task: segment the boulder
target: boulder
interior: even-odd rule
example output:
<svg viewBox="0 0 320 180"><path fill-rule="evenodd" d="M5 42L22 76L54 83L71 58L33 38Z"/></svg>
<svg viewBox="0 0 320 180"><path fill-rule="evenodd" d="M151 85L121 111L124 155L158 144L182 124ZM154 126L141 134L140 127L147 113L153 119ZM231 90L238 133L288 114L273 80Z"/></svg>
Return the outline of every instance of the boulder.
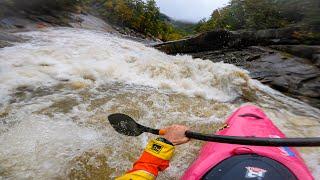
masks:
<svg viewBox="0 0 320 180"><path fill-rule="evenodd" d="M320 44L320 33L313 28L309 27L286 27L288 28L275 29L257 30L259 31L247 30L233 31L221 30L217 30L203 33L190 38L176 41L172 41L164 43L154 45L154 47L160 50L169 54L186 53L190 53L213 50L218 50L224 48L242 48L250 46L262 45L263 46L284 44L295 45L299 44L314 45Z"/></svg>
<svg viewBox="0 0 320 180"><path fill-rule="evenodd" d="M14 42L23 42L24 40L24 39L18 36L14 35L13 34L1 31L0 32L0 39L1 41Z"/></svg>
<svg viewBox="0 0 320 180"><path fill-rule="evenodd" d="M249 71L251 77L256 79L292 97L297 98L314 106L320 108L320 34L319 29L312 27L286 27L288 28L259 30L258 31L248 30L231 31L223 30L219 30L203 33L190 38L177 41L173 41L154 45L154 47L169 54L185 53L190 54L195 58L209 59L213 62L219 62L221 61L239 66ZM273 49L266 48L270 46Z"/></svg>
<svg viewBox="0 0 320 180"><path fill-rule="evenodd" d="M319 67L320 63L320 46L301 45L272 45L271 48L279 50L285 52L289 53L296 56L308 59L314 64Z"/></svg>
<svg viewBox="0 0 320 180"><path fill-rule="evenodd" d="M0 40L0 48L9 47L7 46L12 46L12 44L8 42Z"/></svg>
<svg viewBox="0 0 320 180"><path fill-rule="evenodd" d="M92 15L88 14L81 14L71 13L70 17L71 19L70 23L69 23L72 27L79 28L91 29L96 30L115 33L118 32L110 25L101 19Z"/></svg>
<svg viewBox="0 0 320 180"><path fill-rule="evenodd" d="M0 31L0 48L6 47L8 46L12 46L13 44L11 43L19 42L23 42L27 40L23 38L6 32Z"/></svg>
<svg viewBox="0 0 320 180"><path fill-rule="evenodd" d="M320 54L314 54L312 59L314 64L318 67L320 68Z"/></svg>
<svg viewBox="0 0 320 180"><path fill-rule="evenodd" d="M298 57L268 48L254 46L249 48L239 49L220 50L195 53L191 53L192 56L196 58L208 59L214 62L224 61L226 63L234 64L249 71L252 78L256 79L265 84L290 96L301 100L315 107L320 108L320 68L311 63L309 59Z"/></svg>

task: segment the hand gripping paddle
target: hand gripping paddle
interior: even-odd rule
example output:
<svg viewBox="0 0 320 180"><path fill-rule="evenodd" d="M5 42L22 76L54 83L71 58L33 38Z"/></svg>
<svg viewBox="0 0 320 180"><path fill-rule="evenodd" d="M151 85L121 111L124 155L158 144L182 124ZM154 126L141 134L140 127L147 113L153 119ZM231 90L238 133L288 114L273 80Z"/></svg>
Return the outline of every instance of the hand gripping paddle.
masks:
<svg viewBox="0 0 320 180"><path fill-rule="evenodd" d="M233 144L249 145L258 146L282 146L305 147L309 147L320 146L320 137L308 138L265 138L249 137L229 136L225 136L209 134L204 134L188 131L184 134L189 138L200 140L215 142ZM164 135L166 130L156 129L150 128L139 124L133 119L129 116L119 113L108 115L108 119L111 125L118 133L129 136L138 136L144 132L148 132L157 135Z"/></svg>

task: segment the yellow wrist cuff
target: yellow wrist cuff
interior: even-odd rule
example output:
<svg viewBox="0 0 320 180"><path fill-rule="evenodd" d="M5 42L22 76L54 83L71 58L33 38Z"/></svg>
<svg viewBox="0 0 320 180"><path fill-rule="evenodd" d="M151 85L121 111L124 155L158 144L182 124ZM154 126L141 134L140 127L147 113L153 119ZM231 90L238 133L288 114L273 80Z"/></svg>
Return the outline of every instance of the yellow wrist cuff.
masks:
<svg viewBox="0 0 320 180"><path fill-rule="evenodd" d="M161 159L166 160L170 160L172 158L174 151L174 146L170 145L160 141L153 139L154 140L150 140L146 148L145 147L145 152L147 152Z"/></svg>

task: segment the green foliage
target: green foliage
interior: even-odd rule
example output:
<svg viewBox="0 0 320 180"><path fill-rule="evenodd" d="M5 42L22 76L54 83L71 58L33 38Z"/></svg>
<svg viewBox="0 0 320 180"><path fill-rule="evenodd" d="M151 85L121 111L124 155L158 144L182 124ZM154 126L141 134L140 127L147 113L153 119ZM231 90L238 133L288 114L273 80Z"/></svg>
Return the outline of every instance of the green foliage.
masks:
<svg viewBox="0 0 320 180"><path fill-rule="evenodd" d="M230 30L247 29L259 29L276 28L285 27L289 25L303 22L307 24L320 25L320 1L316 0L306 0L302 1L298 0L231 0L228 6L214 11L211 16L209 20L203 20L198 23L196 27L196 31L200 32L217 29L226 29Z"/></svg>
<svg viewBox="0 0 320 180"><path fill-rule="evenodd" d="M30 0L26 1L20 0L0 0L0 5L6 5L3 7L10 7L15 9L28 10L26 11L32 10L33 12L44 13L52 13L51 9L52 10L77 10L77 8L85 8L87 9L91 7L98 10L100 15L107 19L112 23L123 27L127 27L148 36L153 36L165 41L171 40L175 40L183 37L187 33L175 27L168 21L164 20L160 11L156 4L155 0L85 0Z"/></svg>
<svg viewBox="0 0 320 180"><path fill-rule="evenodd" d="M99 8L100 13L106 18L113 23L124 27L128 27L143 34L153 36L165 41L178 39L183 37L184 33L180 31L169 23L163 20L159 9L156 5L156 1L152 0L145 1L141 0L96 0L102 4Z"/></svg>

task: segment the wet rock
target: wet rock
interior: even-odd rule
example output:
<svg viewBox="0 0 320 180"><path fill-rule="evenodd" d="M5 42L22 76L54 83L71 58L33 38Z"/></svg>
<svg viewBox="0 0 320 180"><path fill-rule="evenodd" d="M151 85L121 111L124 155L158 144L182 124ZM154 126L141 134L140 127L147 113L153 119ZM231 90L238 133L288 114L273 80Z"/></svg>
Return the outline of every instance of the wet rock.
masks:
<svg viewBox="0 0 320 180"><path fill-rule="evenodd" d="M1 31L0 32L0 40L4 41L13 42L23 42L24 40L24 39L18 36L8 33Z"/></svg>
<svg viewBox="0 0 320 180"><path fill-rule="evenodd" d="M13 7L6 9L4 14L0 14L0 28L11 32L22 31L26 31L35 30L47 27L57 26L70 27L85 28L89 29L100 30L110 32L116 32L111 26L101 19L97 17L82 12L81 10L75 13L70 10L68 11L59 11L44 7L42 9L36 10L25 8L22 10L17 9L17 7Z"/></svg>
<svg viewBox="0 0 320 180"><path fill-rule="evenodd" d="M197 52L219 50L225 48L242 48L250 46L263 45L263 46L267 45L290 44L290 45L301 44L313 45L320 44L320 33L316 30L310 27L287 27L289 28L275 29L270 29L254 31L250 30L231 31L223 30L217 30L204 33L198 35L190 38L181 40L168 42L155 45L154 47L160 50L169 54L186 53L192 53Z"/></svg>
<svg viewBox="0 0 320 180"><path fill-rule="evenodd" d="M314 64L318 67L320 68L320 54L314 54L312 59Z"/></svg>
<svg viewBox="0 0 320 180"><path fill-rule="evenodd" d="M79 14L71 13L71 14L70 18L74 20L71 22L70 23L71 26L77 28L81 28L97 30L109 32L116 32L116 30L110 25L101 19L96 17L89 14Z"/></svg>
<svg viewBox="0 0 320 180"><path fill-rule="evenodd" d="M209 50L216 50L221 49L225 47L229 47L228 43L231 42L235 41L234 38L233 33L228 31L222 30L216 30L218 31L214 31L201 34L191 38L182 40L166 42L161 44L155 45L154 47L169 54L184 53L197 52Z"/></svg>
<svg viewBox="0 0 320 180"><path fill-rule="evenodd" d="M234 64L241 67L246 63L260 58L261 56L270 54L268 53L270 52L262 50L257 47L253 47L242 50L232 49L217 50L213 51L208 51L196 53L189 53L195 58L208 59L213 62L220 62L222 61L226 63Z"/></svg>
<svg viewBox="0 0 320 180"><path fill-rule="evenodd" d="M16 43L19 42L23 42L27 41L27 39L20 36L15 35L11 33L5 32L0 29L0 48L8 47L9 46L13 46L15 42ZM0 23L0 28L1 26L1 21Z"/></svg>
<svg viewBox="0 0 320 180"><path fill-rule="evenodd" d="M278 52L273 55L268 55L250 63L246 63L243 67L251 72L251 74L255 74L255 78L269 85L273 88L285 93L293 97L298 98L316 107L320 107L320 69L317 67L312 65L309 60L300 58L293 56L290 57L285 54ZM283 58L284 55L287 58Z"/></svg>
<svg viewBox="0 0 320 180"><path fill-rule="evenodd" d="M301 45L272 45L271 48L279 50L285 52L289 53L296 56L309 59L313 63L317 66L320 67L320 60L319 62L320 56L320 46Z"/></svg>
<svg viewBox="0 0 320 180"><path fill-rule="evenodd" d="M209 51L197 53L192 53L191 55L196 58L208 59L214 62L222 62L234 64L243 68L249 71L251 77L258 80L263 83L292 97L297 98L312 105L312 106L320 108L320 69L309 60L304 58L300 58L289 54L267 48L259 47L251 47L240 50L231 50Z"/></svg>
<svg viewBox="0 0 320 180"><path fill-rule="evenodd" d="M8 46L12 46L14 42L15 43L18 42L23 42L27 40L25 39L7 32L0 31L0 48L6 47Z"/></svg>
<svg viewBox="0 0 320 180"><path fill-rule="evenodd" d="M14 45L10 43L5 41L0 40L0 48L9 47L7 46L11 46Z"/></svg>
<svg viewBox="0 0 320 180"><path fill-rule="evenodd" d="M20 15L18 11L17 13L11 13L11 15L6 17L0 17L0 30L6 31L9 32L19 32L36 30L40 29L44 27L48 27L52 26L52 25L46 22L42 21L39 15L27 14L25 13L21 14Z"/></svg>
<svg viewBox="0 0 320 180"><path fill-rule="evenodd" d="M8 116L10 112L11 111L10 106L6 106L8 107L5 107L1 109L0 110L0 118L4 118Z"/></svg>
<svg viewBox="0 0 320 180"><path fill-rule="evenodd" d="M29 20L24 18L11 16L7 16L9 17L5 17L1 19L0 20L0 28L7 29L19 29L28 27L28 25L32 22Z"/></svg>
<svg viewBox="0 0 320 180"><path fill-rule="evenodd" d="M187 53L192 55L195 58L209 59L213 62L219 62L221 61L239 66L249 71L251 77L256 79L292 97L297 98L314 106L320 108L320 68L320 36L319 29L312 27L288 27L280 29L270 29L254 31L250 30L231 31L219 30L203 33L193 37L186 39L158 44L153 47L169 54ZM269 46L274 49L264 47Z"/></svg>

